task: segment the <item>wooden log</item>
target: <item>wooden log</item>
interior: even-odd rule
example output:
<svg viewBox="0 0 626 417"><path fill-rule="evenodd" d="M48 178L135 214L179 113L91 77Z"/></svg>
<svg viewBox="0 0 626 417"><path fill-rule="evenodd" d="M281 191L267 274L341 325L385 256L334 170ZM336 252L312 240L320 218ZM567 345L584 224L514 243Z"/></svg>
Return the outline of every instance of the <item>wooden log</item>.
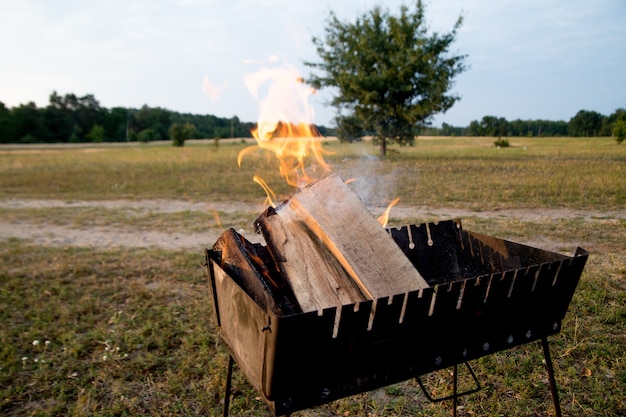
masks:
<svg viewBox="0 0 626 417"><path fill-rule="evenodd" d="M317 182L293 196L285 205L276 210L283 217L291 217L304 223L311 234L321 241L326 249L331 252L343 268L359 287L366 297L374 299L428 287L428 284L393 240L362 203L359 198L343 181L338 175L333 174Z"/></svg>
<svg viewBox="0 0 626 417"><path fill-rule="evenodd" d="M248 241L232 228L225 231L216 242L213 247L213 251L219 255L220 265L247 294L263 309L270 309L277 314L286 315L300 313L301 311L288 283L284 281L266 247L259 244L254 244Z"/></svg>
<svg viewBox="0 0 626 417"><path fill-rule="evenodd" d="M366 298L341 265L322 243L315 236L310 234L306 225L294 217L287 211L268 209L254 223L263 236L278 268L286 281L290 283L293 292L303 312L318 311L327 308L364 301Z"/></svg>

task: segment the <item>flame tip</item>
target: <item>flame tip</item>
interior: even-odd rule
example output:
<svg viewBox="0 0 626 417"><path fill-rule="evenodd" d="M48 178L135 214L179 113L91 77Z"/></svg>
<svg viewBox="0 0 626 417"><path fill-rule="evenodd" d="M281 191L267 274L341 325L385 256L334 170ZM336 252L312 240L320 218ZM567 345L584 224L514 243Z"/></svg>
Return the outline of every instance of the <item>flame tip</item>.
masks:
<svg viewBox="0 0 626 417"><path fill-rule="evenodd" d="M388 223L389 219L390 212L392 208L393 207L399 202L400 198L401 197L397 197L390 203L384 213L377 219L379 223L382 227L386 227Z"/></svg>
<svg viewBox="0 0 626 417"><path fill-rule="evenodd" d="M312 122L314 113L307 99L312 93L304 78L292 69L283 67L260 70L245 77L245 82L252 95L258 99L261 86L268 84L267 95L260 100L260 115L258 121L250 131L257 143L257 147L274 153L279 161L279 173L291 187L299 189L319 179L320 175L330 172L331 168L322 157L330 152L323 151L319 130ZM238 156L238 165L241 166L242 159L251 150L243 149ZM269 197L271 190L265 185L262 185Z"/></svg>

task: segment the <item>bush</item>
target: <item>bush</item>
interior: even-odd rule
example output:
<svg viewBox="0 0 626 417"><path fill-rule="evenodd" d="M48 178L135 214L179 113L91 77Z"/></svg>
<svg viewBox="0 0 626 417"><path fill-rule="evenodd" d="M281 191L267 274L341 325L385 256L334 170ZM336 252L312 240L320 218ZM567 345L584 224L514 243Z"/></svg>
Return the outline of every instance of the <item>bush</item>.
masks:
<svg viewBox="0 0 626 417"><path fill-rule="evenodd" d="M69 138L68 137L68 142L73 143L78 143L82 141L81 138L82 130L78 125L74 125L72 132Z"/></svg>
<svg viewBox="0 0 626 417"><path fill-rule="evenodd" d="M613 136L614 136L617 143L620 144L623 142L626 137L626 121L622 119L615 122L612 130Z"/></svg>
<svg viewBox="0 0 626 417"><path fill-rule="evenodd" d="M96 124L95 124L91 130L86 136L86 138L90 140L92 142L97 143L104 142L105 136L105 130L103 126Z"/></svg>
<svg viewBox="0 0 626 417"><path fill-rule="evenodd" d="M169 131L169 135L172 141L173 146L181 147L184 146L185 140L191 138L195 132L195 126L190 123L175 123L170 127Z"/></svg>
<svg viewBox="0 0 626 417"><path fill-rule="evenodd" d="M28 144L29 143L38 143L39 141L39 139L33 135L29 134L27 134L21 138L19 142Z"/></svg>
<svg viewBox="0 0 626 417"><path fill-rule="evenodd" d="M509 141L506 139L502 139L500 136L495 142L494 140L494 145L497 147L509 147Z"/></svg>
<svg viewBox="0 0 626 417"><path fill-rule="evenodd" d="M159 134L154 129L148 128L148 129L141 130L137 136L137 140L140 142L147 143L147 142L159 140L160 138Z"/></svg>

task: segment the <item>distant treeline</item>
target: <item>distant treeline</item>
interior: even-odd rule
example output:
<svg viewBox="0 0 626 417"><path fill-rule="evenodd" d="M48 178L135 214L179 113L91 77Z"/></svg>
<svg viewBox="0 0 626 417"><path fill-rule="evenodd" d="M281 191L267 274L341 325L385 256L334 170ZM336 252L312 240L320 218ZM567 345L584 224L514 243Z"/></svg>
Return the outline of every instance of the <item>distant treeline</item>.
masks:
<svg viewBox="0 0 626 417"><path fill-rule="evenodd" d="M185 127L188 137L212 139L250 137L250 131L256 124L252 122L241 122L237 116L222 118L211 115L182 114L159 107L153 108L145 105L139 109L116 107L109 109L102 107L93 95L77 96L73 94L59 95L53 91L46 107L39 108L32 102L9 109L0 101L0 143L60 143L83 142L109 142L169 140L176 128ZM626 120L626 110L620 108L608 117L594 111L581 110L568 121L530 120L520 120L508 121L502 117L486 116L479 121L472 121L468 127L456 127L443 123L442 127L427 129L423 135L460 136L611 136L613 125L619 120ZM334 135L334 130L323 126L316 126L323 136Z"/></svg>
<svg viewBox="0 0 626 417"><path fill-rule="evenodd" d="M193 137L212 138L249 137L252 123L241 122L236 116L231 118L222 118L210 115L183 114L161 108L152 108L145 105L139 109L116 107L109 109L102 107L92 94L79 97L73 94L59 95L53 91L46 107L38 108L33 102L9 109L0 101L0 143L60 143L83 142L113 142L169 140L171 126L178 124L193 126Z"/></svg>
<svg viewBox="0 0 626 417"><path fill-rule="evenodd" d="M612 136L615 124L621 120L626 122L626 109L620 108L607 117L595 111L581 110L568 121L532 120L524 120L518 119L509 121L502 117L490 116L484 116L480 121L474 120L466 127L457 127L444 123L441 128L433 128L425 131L424 135L457 136L488 136L493 137L518 136L541 136L545 137L560 136L585 137L604 136Z"/></svg>

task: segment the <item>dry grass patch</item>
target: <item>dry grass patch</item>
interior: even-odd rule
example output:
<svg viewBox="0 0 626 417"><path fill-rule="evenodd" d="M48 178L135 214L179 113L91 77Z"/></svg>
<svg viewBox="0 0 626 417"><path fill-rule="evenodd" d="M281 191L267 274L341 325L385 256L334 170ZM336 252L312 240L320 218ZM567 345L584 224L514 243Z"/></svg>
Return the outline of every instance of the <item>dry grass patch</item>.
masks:
<svg viewBox="0 0 626 417"><path fill-rule="evenodd" d="M626 204L626 193L622 181L626 174L626 147L618 146L609 138L514 138L511 148L499 149L492 146L493 138L432 138L417 140L416 146L393 151L383 163L378 157L377 149L368 142L358 145L330 141L325 148L333 154L327 158L344 178L358 177L366 190L374 189L372 196L383 200L398 197L408 205L451 206L475 209L489 209L515 207L565 207L591 209L622 209ZM278 176L277 163L263 152L255 152L246 157L241 168L236 165L236 156L247 144L229 143L220 146L200 145L178 148L167 146L101 148L90 153L80 149L66 149L56 152L32 152L6 151L0 155L0 197L75 199L113 199L168 198L198 201L233 201L256 202L264 200L264 192L251 179L257 173L280 195L289 195L290 191Z"/></svg>

